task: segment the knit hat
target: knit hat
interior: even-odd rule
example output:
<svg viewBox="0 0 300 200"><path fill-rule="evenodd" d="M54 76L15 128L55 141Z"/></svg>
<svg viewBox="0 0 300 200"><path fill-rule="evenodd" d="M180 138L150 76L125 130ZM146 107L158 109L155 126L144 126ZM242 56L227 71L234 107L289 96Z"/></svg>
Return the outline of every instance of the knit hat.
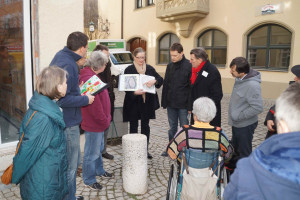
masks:
<svg viewBox="0 0 300 200"><path fill-rule="evenodd" d="M300 65L296 65L292 67L291 70L294 75L300 78Z"/></svg>

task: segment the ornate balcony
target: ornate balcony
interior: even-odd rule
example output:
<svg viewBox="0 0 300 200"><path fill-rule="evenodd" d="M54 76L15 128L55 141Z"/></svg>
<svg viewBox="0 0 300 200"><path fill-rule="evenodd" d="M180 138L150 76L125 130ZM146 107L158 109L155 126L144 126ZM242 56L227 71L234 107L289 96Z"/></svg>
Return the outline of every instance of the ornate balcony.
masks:
<svg viewBox="0 0 300 200"><path fill-rule="evenodd" d="M162 20L162 21L175 23L177 31L184 37L189 37L189 36L196 21L200 19L205 17L209 12L209 0L157 0L156 3L156 17Z"/></svg>

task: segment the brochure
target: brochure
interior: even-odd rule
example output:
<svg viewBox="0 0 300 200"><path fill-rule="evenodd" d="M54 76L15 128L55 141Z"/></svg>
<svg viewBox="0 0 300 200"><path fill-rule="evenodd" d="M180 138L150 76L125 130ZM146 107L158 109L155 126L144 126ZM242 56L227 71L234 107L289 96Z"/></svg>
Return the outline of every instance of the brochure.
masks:
<svg viewBox="0 0 300 200"><path fill-rule="evenodd" d="M154 80L155 78L155 77L147 75L139 74L126 74L122 75L119 75L119 82L118 87L119 91L135 91L139 89L143 89L143 91L150 93L155 94L156 90L155 89L155 85L151 86L152 87L147 87L146 83L151 80Z"/></svg>
<svg viewBox="0 0 300 200"><path fill-rule="evenodd" d="M94 96L102 91L107 88L108 88L109 85L101 81L97 75L94 75L83 84L80 88L81 93L82 97L84 95L90 94Z"/></svg>

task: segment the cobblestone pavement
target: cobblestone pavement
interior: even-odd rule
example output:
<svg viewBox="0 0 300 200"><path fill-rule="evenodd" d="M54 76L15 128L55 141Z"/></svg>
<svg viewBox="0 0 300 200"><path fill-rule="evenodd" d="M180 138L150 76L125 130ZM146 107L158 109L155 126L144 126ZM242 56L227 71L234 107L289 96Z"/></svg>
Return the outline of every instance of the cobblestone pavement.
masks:
<svg viewBox="0 0 300 200"><path fill-rule="evenodd" d="M151 134L149 151L153 156L153 160L148 160L148 190L146 194L140 195L136 195L130 194L124 191L122 185L122 145L112 146L108 145L108 149L107 151L115 156L114 160L111 161L104 158L104 168L109 172L113 172L114 176L113 178L108 179L97 177L97 179L104 188L100 191L92 190L85 186L82 179L81 174L77 177L77 194L84 196L85 200L98 200L115 199L119 200L124 199L145 199L149 200L160 199L165 199L167 190L167 184L168 176L171 160L168 158L160 156L167 144L168 140L168 136L167 132L169 128L167 118L167 114L165 109L160 108L156 113L156 120L150 120ZM253 148L257 147L264 139L267 130L263 123L264 119L269 108L274 104L274 100L264 99L264 112L259 115L259 124L255 131L253 142ZM16 200L20 199L19 188L18 186L8 186L0 185L0 200ZM222 127L231 139L231 128L227 123L227 112L230 95L224 95L222 102ZM122 106L124 95L124 93L116 92L116 106ZM161 89L158 92L160 98Z"/></svg>

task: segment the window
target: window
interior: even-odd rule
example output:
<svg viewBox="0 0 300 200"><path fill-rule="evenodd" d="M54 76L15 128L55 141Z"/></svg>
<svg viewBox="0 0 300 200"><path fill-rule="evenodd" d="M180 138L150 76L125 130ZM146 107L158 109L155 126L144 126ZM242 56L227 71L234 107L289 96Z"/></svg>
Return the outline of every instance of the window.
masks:
<svg viewBox="0 0 300 200"><path fill-rule="evenodd" d="M142 8L142 0L137 0L136 3L136 7L138 8Z"/></svg>
<svg viewBox="0 0 300 200"><path fill-rule="evenodd" d="M204 47L207 53L212 64L214 64L217 66L225 66L226 62L227 54L227 36L221 31L214 29L210 29L201 34L198 39L197 46L200 47Z"/></svg>
<svg viewBox="0 0 300 200"><path fill-rule="evenodd" d="M1 4L4 8L0 14L0 27L3 31L0 32L1 43L0 44L0 147L5 144L17 141L19 137L19 130L21 122L27 109L27 104L29 99L32 95L32 88L31 67L32 65L31 60L32 42L30 37L31 35L30 21L31 23L30 2L26 1L10 1L6 0L5 3L12 3L8 5Z"/></svg>
<svg viewBox="0 0 300 200"><path fill-rule="evenodd" d="M147 5L149 6L154 4L154 0L147 0Z"/></svg>
<svg viewBox="0 0 300 200"><path fill-rule="evenodd" d="M264 25L259 27L255 29L248 35L247 40L247 58L250 64L254 68L272 70L288 70L290 58L291 42L292 35L290 31L283 27L279 25L271 24L267 24L269 25Z"/></svg>
<svg viewBox="0 0 300 200"><path fill-rule="evenodd" d="M159 41L159 62L157 63L162 64L167 64L171 62L170 52L170 48L173 43L179 42L179 39L175 34L169 33L161 37L161 39Z"/></svg>

